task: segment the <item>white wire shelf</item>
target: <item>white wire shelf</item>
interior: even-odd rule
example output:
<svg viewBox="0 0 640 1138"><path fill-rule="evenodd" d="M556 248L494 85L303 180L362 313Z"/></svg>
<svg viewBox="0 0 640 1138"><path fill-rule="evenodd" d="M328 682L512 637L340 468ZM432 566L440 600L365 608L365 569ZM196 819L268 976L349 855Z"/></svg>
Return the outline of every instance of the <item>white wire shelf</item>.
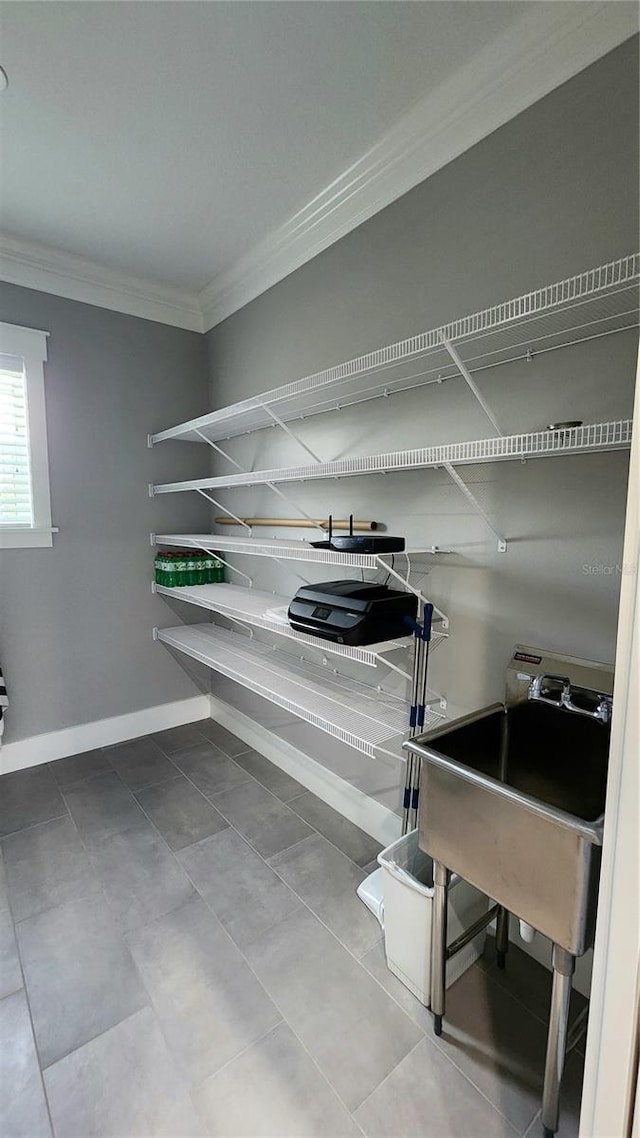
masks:
<svg viewBox="0 0 640 1138"><path fill-rule="evenodd" d="M253 556L268 557L278 560L294 560L351 568L376 570L389 568L385 558L409 558L427 555L450 554L450 550L435 546L421 550L409 550L404 553L388 554L369 554L347 553L325 549L316 549L307 541L275 538L263 540L259 538L212 534L152 534L153 544L160 546L171 546L232 553Z"/></svg>
<svg viewBox="0 0 640 1138"><path fill-rule="evenodd" d="M286 658L269 648L210 625L191 625L182 627L157 630L157 639L199 661L341 741L374 759L386 755L402 760L401 742L407 731L408 709L406 702L342 675L336 675L329 669ZM427 710L425 730L442 721L442 714Z"/></svg>
<svg viewBox="0 0 640 1138"><path fill-rule="evenodd" d="M549 430L358 457L292 467L235 474L156 485L151 488L154 495L195 490L237 487L384 473L449 465L456 466L499 461L624 449L631 445L632 420L620 420L555 431Z"/></svg>
<svg viewBox="0 0 640 1138"><path fill-rule="evenodd" d="M412 637L408 635L402 638L361 646L352 646L330 642L319 637L296 631L288 624L287 614L288 599L273 594L226 583L198 586L177 587L155 586L157 593L216 612L232 620L254 627L266 630L327 654L339 656L372 667L389 662L384 659L385 654L411 645ZM443 634L436 624L432 636L440 638ZM410 678L405 670L390 665L395 670Z"/></svg>
<svg viewBox="0 0 640 1138"><path fill-rule="evenodd" d="M445 341L451 342L470 373L638 326L639 318L638 285L640 278L640 254L633 254L326 369L150 436L151 445L170 438L199 442L222 440L275 425L276 419L287 422L458 376L460 372L446 350Z"/></svg>

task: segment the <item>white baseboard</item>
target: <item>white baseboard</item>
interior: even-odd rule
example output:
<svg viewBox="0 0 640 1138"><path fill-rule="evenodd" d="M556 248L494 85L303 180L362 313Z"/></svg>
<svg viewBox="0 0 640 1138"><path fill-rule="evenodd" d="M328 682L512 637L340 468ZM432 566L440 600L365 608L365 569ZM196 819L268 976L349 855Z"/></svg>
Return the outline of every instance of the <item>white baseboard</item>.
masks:
<svg viewBox="0 0 640 1138"><path fill-rule="evenodd" d="M117 716L78 725L4 744L0 749L0 774L19 770L148 734L208 717L210 713L209 696L203 694L186 699L164 704Z"/></svg>
<svg viewBox="0 0 640 1138"><path fill-rule="evenodd" d="M401 822L399 816L288 742L266 729L254 720L212 694L210 698L211 706L210 716L268 759L384 846L388 845L400 836Z"/></svg>

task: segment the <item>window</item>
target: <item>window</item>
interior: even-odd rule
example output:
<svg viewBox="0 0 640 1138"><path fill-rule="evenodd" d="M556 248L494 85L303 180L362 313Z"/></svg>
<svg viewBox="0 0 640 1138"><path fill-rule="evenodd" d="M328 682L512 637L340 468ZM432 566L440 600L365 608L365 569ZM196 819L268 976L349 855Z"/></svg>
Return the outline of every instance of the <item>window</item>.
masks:
<svg viewBox="0 0 640 1138"><path fill-rule="evenodd" d="M47 333L0 322L0 548L51 546L53 542L51 520L43 363L47 360Z"/></svg>

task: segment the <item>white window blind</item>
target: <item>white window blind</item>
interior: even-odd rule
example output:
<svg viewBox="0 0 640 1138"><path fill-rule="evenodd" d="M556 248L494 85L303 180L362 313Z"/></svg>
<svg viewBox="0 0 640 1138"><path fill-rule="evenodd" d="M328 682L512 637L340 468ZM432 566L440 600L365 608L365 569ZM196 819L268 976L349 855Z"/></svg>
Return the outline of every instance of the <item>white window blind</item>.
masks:
<svg viewBox="0 0 640 1138"><path fill-rule="evenodd" d="M31 527L33 523L33 501L31 475L26 384L24 361L18 358L0 355L0 526L22 526Z"/></svg>
<svg viewBox="0 0 640 1138"><path fill-rule="evenodd" d="M47 333L41 330L0 322L0 549L22 549L52 546L55 529L52 525L50 496L44 366L47 360Z"/></svg>

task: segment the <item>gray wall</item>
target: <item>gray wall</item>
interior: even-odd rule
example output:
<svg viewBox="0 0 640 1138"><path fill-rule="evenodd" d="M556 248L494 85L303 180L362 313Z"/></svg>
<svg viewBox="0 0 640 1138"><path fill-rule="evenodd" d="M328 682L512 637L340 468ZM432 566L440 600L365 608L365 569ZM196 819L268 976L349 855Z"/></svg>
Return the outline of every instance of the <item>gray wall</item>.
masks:
<svg viewBox="0 0 640 1138"><path fill-rule="evenodd" d="M0 554L0 654L11 701L4 738L6 742L191 696L200 690L163 646L151 640L152 625L177 623L161 598L150 595L153 555L148 538L149 531L199 530L207 516L195 496L148 498L147 483L204 473L208 457L168 443L149 451L146 434L205 411L207 402L203 336L22 288L2 285L0 320L50 331L45 378L53 524L61 528L51 549L4 550Z"/></svg>
<svg viewBox="0 0 640 1138"><path fill-rule="evenodd" d="M152 625L177 623L167 604L149 594L152 554L146 539L149 530L200 530L207 517L194 495L147 499L146 483L197 476L209 467L204 448L178 443L146 450L146 433L552 280L631 251L637 244L637 48L630 42L520 116L204 337L13 286L3 286L0 319L51 331L46 379L53 519L60 529L52 549L3 551L0 572L0 655L12 695L5 740L12 740L193 695L198 689L185 667L149 638ZM439 471L291 488L308 512L346 511L377 518L416 544L456 544L455 556L420 565L426 589L452 616L451 639L434 654L432 680L446 692L455 713L501 694L504 664L517 638L608 659L613 656L618 588L616 575L585 575L583 564L615 564L620 554L627 463L625 454L467 468L465 476L512 541L507 555L498 556L485 528ZM635 346L632 335L623 335L487 374L482 383L508 430L542 425L554 418L609 418L630 413ZM312 420L302 429L324 458L488 434L485 422L459 383ZM242 701L234 684L217 688L380 800L395 804L400 771L374 764L256 699ZM299 459L298 449L265 431L236 445L236 453L259 466ZM292 593L299 583L291 571L253 561L256 584ZM279 513L269 492L240 491L228 497L235 510ZM181 605L180 619L204 619Z"/></svg>
<svg viewBox="0 0 640 1138"><path fill-rule="evenodd" d="M638 153L637 44L625 44L499 130L208 334L212 406L220 406L638 249ZM447 694L454 715L502 696L506 663L517 640L611 661L614 655L619 578L616 572L589 573L584 566L613 566L620 560L628 463L624 453L466 467L463 475L510 542L507 554L498 555L493 538L443 472L420 472L284 487L310 513L372 517L407 537L410 545L452 544L456 555L421 561L426 590L451 616L451 639L433 654L433 683ZM631 415L637 337L629 332L484 373L480 382L506 431L540 428L553 421L575 418L590 422ZM494 433L460 380L308 420L299 432L324 459L490 435ZM397 777L298 722L282 726L283 719L233 685L214 680L214 691L267 722L366 791L393 805L397 799ZM269 430L234 443L234 455L259 468L303 461L303 451ZM267 491L242 489L226 498L236 513L282 515L290 512ZM252 560L256 584L291 594L299 582L289 570Z"/></svg>

